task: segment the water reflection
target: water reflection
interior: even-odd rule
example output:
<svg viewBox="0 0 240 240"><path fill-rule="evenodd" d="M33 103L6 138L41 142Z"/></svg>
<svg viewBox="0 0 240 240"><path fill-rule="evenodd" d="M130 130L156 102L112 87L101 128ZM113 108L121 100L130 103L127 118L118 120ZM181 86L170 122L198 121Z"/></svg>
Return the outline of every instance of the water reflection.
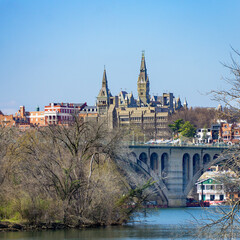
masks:
<svg viewBox="0 0 240 240"><path fill-rule="evenodd" d="M2 239L12 239L25 240L30 239L39 240L48 239L59 240L68 239L66 240L82 239L86 240L95 239L101 240L106 239L122 239L126 240L129 239L133 240L142 239L174 239L184 237L184 238L190 236L187 228L185 232L176 227L162 226L164 227L146 227L146 225L138 225L137 227L129 226L114 227L110 227L99 229L72 230L65 230L51 231L37 232L9 233L1 234L0 237Z"/></svg>

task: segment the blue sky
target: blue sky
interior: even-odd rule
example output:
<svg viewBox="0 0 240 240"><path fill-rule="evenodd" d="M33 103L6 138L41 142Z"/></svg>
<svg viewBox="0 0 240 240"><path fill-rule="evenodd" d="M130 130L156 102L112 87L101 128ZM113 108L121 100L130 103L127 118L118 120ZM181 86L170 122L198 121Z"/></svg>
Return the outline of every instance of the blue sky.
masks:
<svg viewBox="0 0 240 240"><path fill-rule="evenodd" d="M221 89L228 87L221 78L229 76L229 71L222 66L220 62L230 63L230 45L239 50L240 29L240 1L206 0L196 1L178 0L152 1L132 0L87 1L37 0L0 0L0 109L5 113L15 112L20 105L25 105L27 110L33 110L39 105L41 109L50 102L87 102L89 106L95 104L96 97L100 89L104 65L106 66L109 87L113 95L117 95L121 89L132 92L137 99L137 80L139 72L141 56L141 51L145 49L146 61L150 82L150 93L159 94L166 92L173 92L176 97L186 98L190 106L217 106L218 103L210 101L209 96L203 95L212 89Z"/></svg>

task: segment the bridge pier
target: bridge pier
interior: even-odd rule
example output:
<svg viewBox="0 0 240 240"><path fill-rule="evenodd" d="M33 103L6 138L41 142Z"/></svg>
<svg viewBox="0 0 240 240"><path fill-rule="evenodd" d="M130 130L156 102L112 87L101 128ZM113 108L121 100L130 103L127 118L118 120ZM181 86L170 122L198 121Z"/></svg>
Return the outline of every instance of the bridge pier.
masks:
<svg viewBox="0 0 240 240"><path fill-rule="evenodd" d="M169 191L168 198L168 206L171 207L185 207L186 205L186 196L183 196L183 171L182 162L180 159L182 158L182 154L179 154L179 152L173 151L171 151L171 154L169 159L168 168L169 169L167 177L167 182L166 180L168 191Z"/></svg>
<svg viewBox="0 0 240 240"><path fill-rule="evenodd" d="M171 195L173 196L168 196L168 207L176 208L177 207L186 207L186 197L177 195Z"/></svg>

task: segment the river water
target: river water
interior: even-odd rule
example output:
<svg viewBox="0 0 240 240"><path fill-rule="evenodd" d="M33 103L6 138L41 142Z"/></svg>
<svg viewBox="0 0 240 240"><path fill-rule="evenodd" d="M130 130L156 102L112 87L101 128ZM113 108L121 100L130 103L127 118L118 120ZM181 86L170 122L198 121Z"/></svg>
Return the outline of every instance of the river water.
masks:
<svg viewBox="0 0 240 240"><path fill-rule="evenodd" d="M93 228L81 230L72 229L68 230L56 230L25 232L14 232L0 233L0 239L29 240L73 240L77 239L86 240L93 240L91 239L102 240L106 239L109 240L113 239L122 240L138 240L153 239L157 240L164 239L195 239L195 234L199 225L196 221L208 217L209 211L216 209L211 207L206 210L202 208L191 208L155 209L147 210L147 213L141 213L136 216L132 222L126 225L101 228ZM200 239L212 239L205 237L200 237Z"/></svg>

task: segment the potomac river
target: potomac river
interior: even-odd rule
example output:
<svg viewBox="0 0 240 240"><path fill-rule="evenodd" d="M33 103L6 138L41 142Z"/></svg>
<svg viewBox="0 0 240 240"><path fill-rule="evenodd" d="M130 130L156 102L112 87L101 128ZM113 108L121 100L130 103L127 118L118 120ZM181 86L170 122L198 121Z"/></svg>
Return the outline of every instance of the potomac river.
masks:
<svg viewBox="0 0 240 240"><path fill-rule="evenodd" d="M106 239L109 240L113 239L122 240L138 240L153 239L157 240L164 239L193 239L197 238L193 235L197 232L197 228L201 222L201 219L208 217L209 211L215 211L216 207L211 207L206 209L200 208L178 208L156 209L149 209L144 213L137 214L131 222L123 226L115 226L100 228L91 228L80 230L75 229L65 230L51 230L27 232L12 232L0 233L0 239L29 240L73 240L77 239L86 240L102 240ZM201 237L197 239L211 239L208 234L208 237Z"/></svg>

